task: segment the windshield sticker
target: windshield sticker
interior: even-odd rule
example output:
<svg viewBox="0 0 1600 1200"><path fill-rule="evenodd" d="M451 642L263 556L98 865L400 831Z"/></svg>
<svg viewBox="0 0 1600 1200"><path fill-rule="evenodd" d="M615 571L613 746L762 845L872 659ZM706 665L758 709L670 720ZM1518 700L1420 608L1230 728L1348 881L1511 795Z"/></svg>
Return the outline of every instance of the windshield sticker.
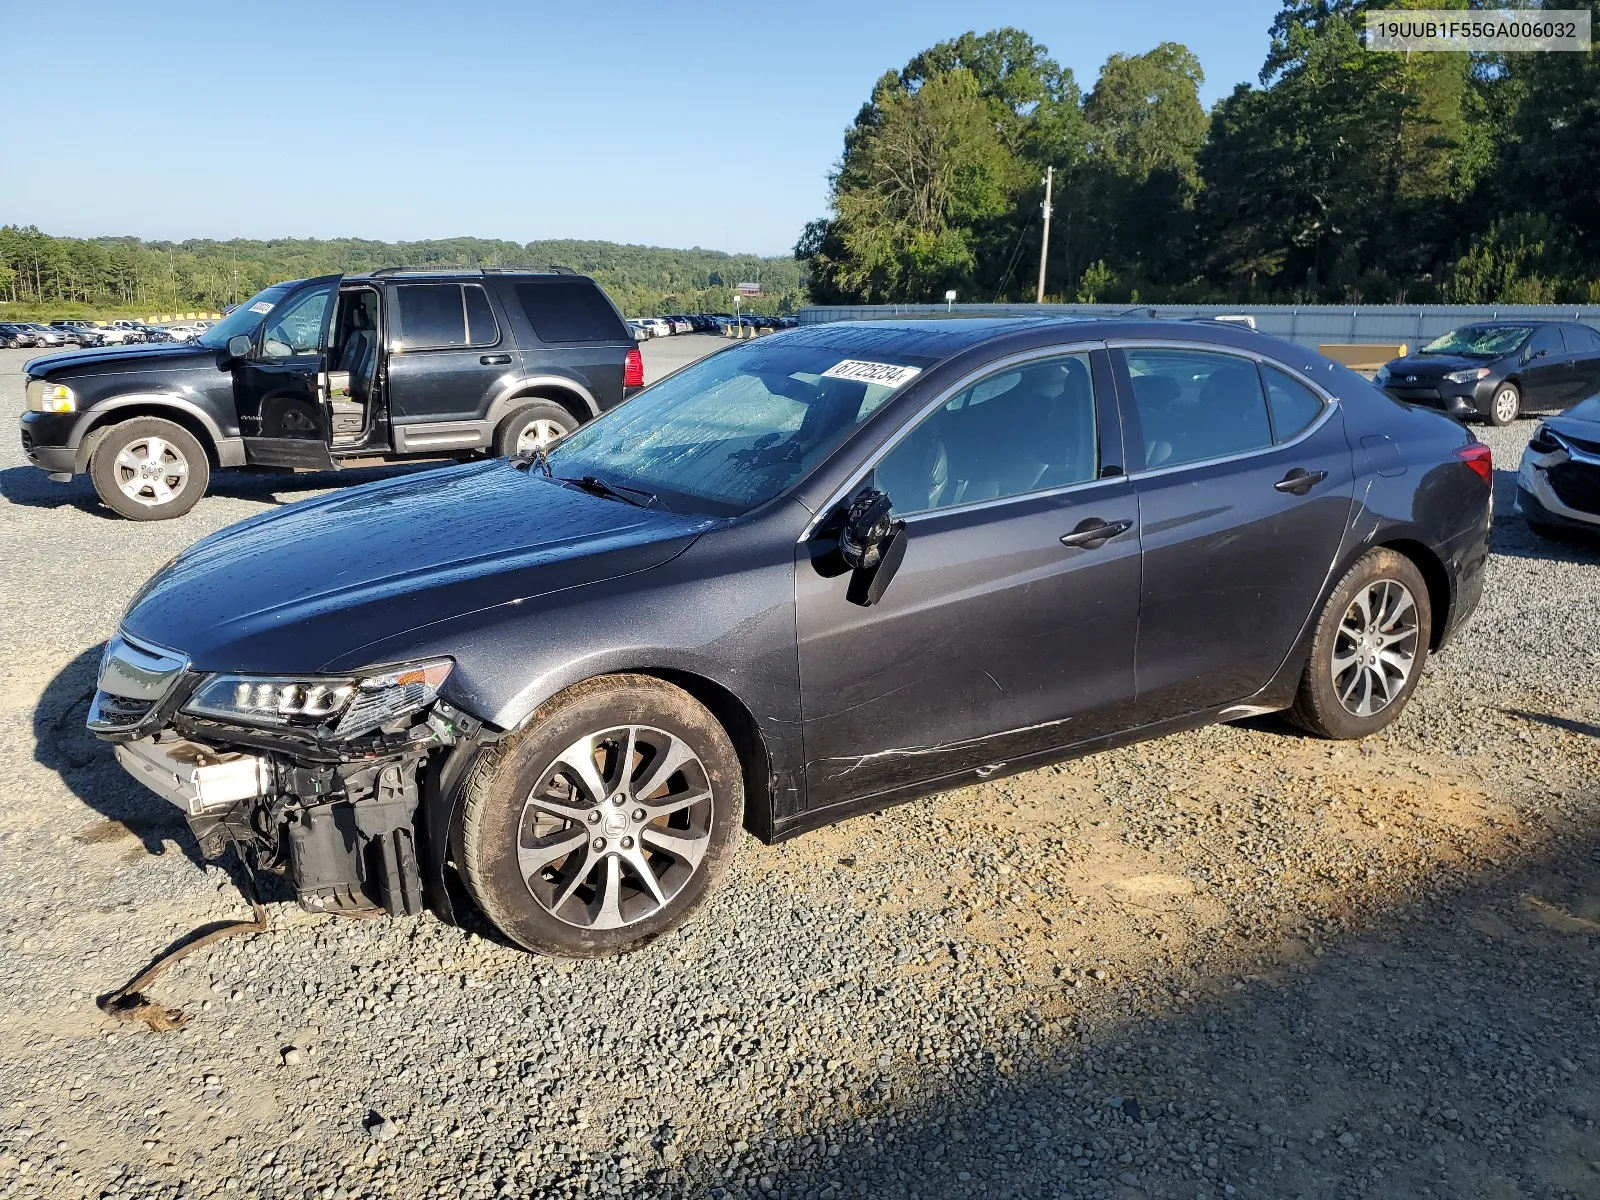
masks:
<svg viewBox="0 0 1600 1200"><path fill-rule="evenodd" d="M274 306L272 303L263 301L251 305L249 311L260 314L265 314L270 312Z"/></svg>
<svg viewBox="0 0 1600 1200"><path fill-rule="evenodd" d="M891 364L856 360L845 360L823 372L823 377L848 379L895 388L904 384L920 373L921 368Z"/></svg>

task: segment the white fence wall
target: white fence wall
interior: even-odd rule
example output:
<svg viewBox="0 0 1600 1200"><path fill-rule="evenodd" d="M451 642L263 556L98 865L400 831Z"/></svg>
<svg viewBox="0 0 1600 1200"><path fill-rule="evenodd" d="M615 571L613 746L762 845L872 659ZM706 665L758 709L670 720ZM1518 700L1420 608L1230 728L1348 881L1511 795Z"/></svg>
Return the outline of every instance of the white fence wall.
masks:
<svg viewBox="0 0 1600 1200"><path fill-rule="evenodd" d="M1475 321L1501 319L1575 320L1600 330L1600 306L1506 305L1501 306L1389 305L1340 306L1326 305L1287 306L1173 305L1027 304L956 304L949 312L943 304L907 305L811 306L798 313L801 324L901 318L999 316L1036 317L1090 316L1103 317L1154 315L1163 318L1210 317L1222 314L1248 314L1255 318L1257 331L1313 349L1324 343L1406 343L1414 349L1457 326Z"/></svg>

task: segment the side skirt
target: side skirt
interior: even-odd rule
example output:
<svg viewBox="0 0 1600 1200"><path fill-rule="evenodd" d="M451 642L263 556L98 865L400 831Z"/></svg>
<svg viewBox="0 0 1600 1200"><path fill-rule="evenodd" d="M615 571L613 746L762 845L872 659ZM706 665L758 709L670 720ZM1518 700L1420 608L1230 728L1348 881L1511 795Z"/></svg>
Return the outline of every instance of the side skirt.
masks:
<svg viewBox="0 0 1600 1200"><path fill-rule="evenodd" d="M1246 706L1234 703L1065 746L1037 752L975 770L965 770L937 777L914 785L851 800L817 811L805 812L774 826L771 835L763 840L772 844L852 816L882 810L908 801L969 784L997 779L1118 747L1252 715L1281 710L1287 704L1260 702Z"/></svg>

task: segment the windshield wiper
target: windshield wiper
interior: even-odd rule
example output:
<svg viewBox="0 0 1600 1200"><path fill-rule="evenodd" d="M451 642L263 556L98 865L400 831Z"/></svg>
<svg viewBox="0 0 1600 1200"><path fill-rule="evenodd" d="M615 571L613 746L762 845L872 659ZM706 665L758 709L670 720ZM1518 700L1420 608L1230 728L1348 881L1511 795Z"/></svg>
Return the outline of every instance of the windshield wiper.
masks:
<svg viewBox="0 0 1600 1200"><path fill-rule="evenodd" d="M576 478L560 477L559 482L565 483L595 495L628 503L638 507L647 507L658 502L658 497L654 493L624 485L614 485L592 474ZM633 499L634 495L644 499Z"/></svg>
<svg viewBox="0 0 1600 1200"><path fill-rule="evenodd" d="M546 478L553 478L545 448L541 446L524 451L520 451L511 457L512 464L519 469L527 470L533 466L537 466Z"/></svg>

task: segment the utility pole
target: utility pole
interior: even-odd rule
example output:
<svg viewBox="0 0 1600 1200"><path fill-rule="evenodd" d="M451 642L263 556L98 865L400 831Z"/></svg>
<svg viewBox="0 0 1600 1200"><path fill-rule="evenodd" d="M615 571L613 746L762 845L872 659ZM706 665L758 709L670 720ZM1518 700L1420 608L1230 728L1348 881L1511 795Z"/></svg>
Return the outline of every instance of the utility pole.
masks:
<svg viewBox="0 0 1600 1200"><path fill-rule="evenodd" d="M1047 168L1047 175L1044 181L1046 191L1042 206L1043 220L1043 234L1036 301L1042 305L1044 301L1046 270L1052 203L1053 165Z"/></svg>

